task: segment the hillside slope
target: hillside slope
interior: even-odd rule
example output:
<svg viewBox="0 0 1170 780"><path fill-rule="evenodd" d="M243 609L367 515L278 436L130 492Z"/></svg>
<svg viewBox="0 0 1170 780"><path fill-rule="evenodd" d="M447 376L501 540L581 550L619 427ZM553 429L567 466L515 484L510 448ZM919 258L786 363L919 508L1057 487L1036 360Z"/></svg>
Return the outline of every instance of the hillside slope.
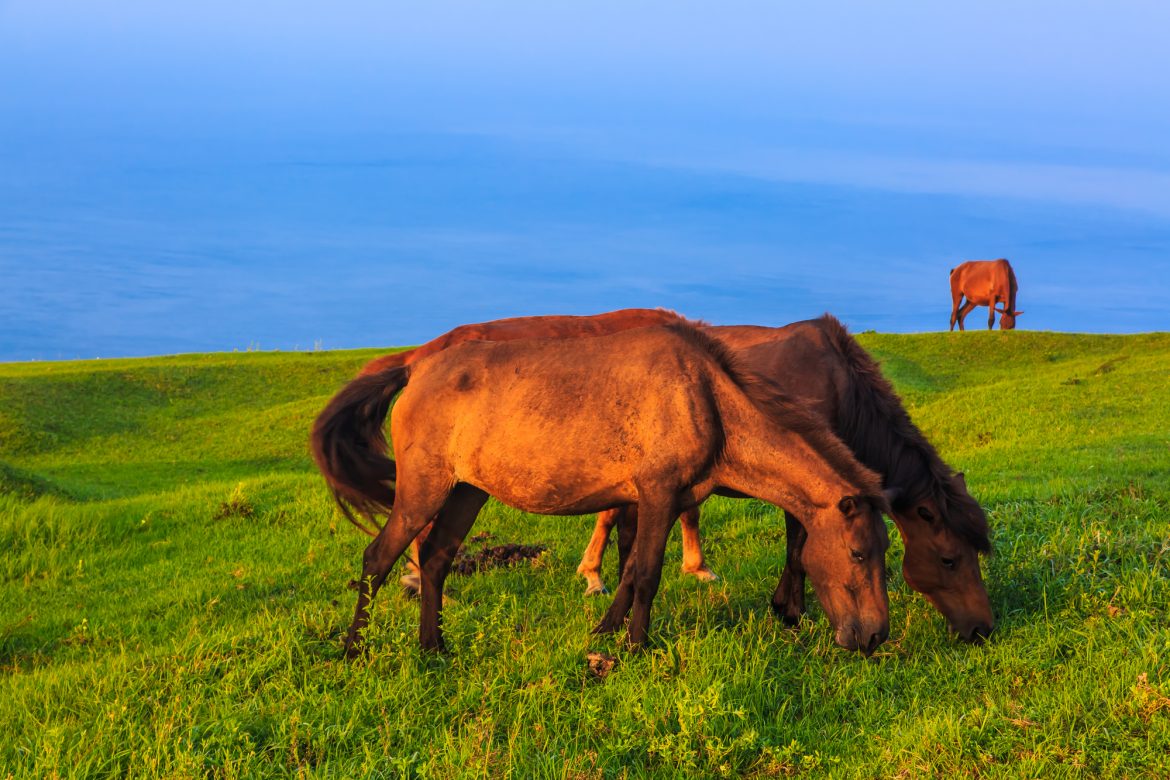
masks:
<svg viewBox="0 0 1170 780"><path fill-rule="evenodd" d="M526 776L702 776L738 774L1088 776L1170 773L1170 384L1170 333L1129 336L971 332L963 334L858 335L903 396L910 414L990 511L996 552L984 569L1000 625L991 644L970 648L947 637L941 618L900 580L898 543L890 550L892 639L870 662L837 650L817 608L797 631L773 621L766 604L783 558L783 516L762 502L715 500L704 507L703 531L710 562L724 579L710 586L676 574L680 551L672 542L647 653L629 653L613 640L588 634L609 599L585 599L574 571L591 519L533 517L490 502L473 531L550 548L535 564L452 579L445 625L452 657L428 657L415 650L417 605L388 587L375 606L369 662L339 663L339 636L353 610L350 590L366 540L335 513L307 452L307 429L330 395L376 352L224 354L58 363L0 364L0 716L10 731L0 746L0 776L158 776L327 775ZM584 658L590 649L612 653L618 665L604 682L591 679Z"/></svg>

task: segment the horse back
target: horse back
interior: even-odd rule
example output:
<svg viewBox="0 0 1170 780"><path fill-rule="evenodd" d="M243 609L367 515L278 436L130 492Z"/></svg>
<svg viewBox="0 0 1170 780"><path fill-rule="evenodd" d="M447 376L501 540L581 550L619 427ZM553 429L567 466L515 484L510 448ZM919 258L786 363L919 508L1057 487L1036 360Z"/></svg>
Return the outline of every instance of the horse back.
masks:
<svg viewBox="0 0 1170 780"><path fill-rule="evenodd" d="M755 326L706 326L705 331L732 349L740 366L747 372L768 380L784 393L798 400L812 412L827 421L834 421L841 398L841 389L848 378L844 358L833 347L830 335L825 329L821 319L797 322L780 328L763 328Z"/></svg>
<svg viewBox="0 0 1170 780"><path fill-rule="evenodd" d="M544 338L567 338L603 335L635 328L676 323L685 319L670 310L630 308L594 315L553 315L507 318L486 322L461 325L412 350L377 358L364 366L359 375L373 374L393 365L407 365L468 341L507 341Z"/></svg>
<svg viewBox="0 0 1170 780"><path fill-rule="evenodd" d="M992 260L967 260L951 271L951 289L960 291L967 299L978 305L988 305L993 297L997 300L1008 301L1014 306L1015 294L1015 276L1010 264L1006 258Z"/></svg>

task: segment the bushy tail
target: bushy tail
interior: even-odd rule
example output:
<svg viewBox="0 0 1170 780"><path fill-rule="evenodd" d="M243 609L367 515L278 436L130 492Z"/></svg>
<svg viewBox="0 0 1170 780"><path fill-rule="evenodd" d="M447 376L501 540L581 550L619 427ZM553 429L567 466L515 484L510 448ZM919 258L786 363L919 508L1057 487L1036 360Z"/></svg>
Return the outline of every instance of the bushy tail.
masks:
<svg viewBox="0 0 1170 780"><path fill-rule="evenodd" d="M376 373L354 379L335 395L315 421L310 439L313 456L343 514L364 533L375 537L380 529L376 514L388 514L393 505L395 494L393 483L396 477L395 463L387 454L388 447L382 428L393 398L407 383L410 371L409 366L394 366ZM355 509L364 519L354 516Z"/></svg>

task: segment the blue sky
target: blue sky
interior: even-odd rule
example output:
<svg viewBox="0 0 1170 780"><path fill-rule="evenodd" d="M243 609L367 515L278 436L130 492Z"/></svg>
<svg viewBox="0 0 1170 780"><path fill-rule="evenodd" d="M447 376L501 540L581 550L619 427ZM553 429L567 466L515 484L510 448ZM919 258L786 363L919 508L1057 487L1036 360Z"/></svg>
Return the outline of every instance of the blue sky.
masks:
<svg viewBox="0 0 1170 780"><path fill-rule="evenodd" d="M945 272L963 258L1009 256L1021 279L1020 327L1105 332L1167 329L1170 259L1170 54L1164 44L1170 9L1153 2L1087 7L1050 3L921 4L655 3L108 3L0 2L0 274L9 288L0 307L0 360L215 350L418 343L462 322L542 312L593 312L624 305L667 306L713 321L778 324L832 310L857 329L904 331L944 329L949 308Z"/></svg>

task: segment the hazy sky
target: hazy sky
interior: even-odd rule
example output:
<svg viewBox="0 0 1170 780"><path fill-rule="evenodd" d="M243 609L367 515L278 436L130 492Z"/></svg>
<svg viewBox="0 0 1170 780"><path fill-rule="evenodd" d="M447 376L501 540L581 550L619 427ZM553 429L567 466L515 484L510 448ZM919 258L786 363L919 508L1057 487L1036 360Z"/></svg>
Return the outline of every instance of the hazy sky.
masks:
<svg viewBox="0 0 1170 780"><path fill-rule="evenodd" d="M1170 239L1170 6L1156 2L923 4L668 3L64 2L0 0L0 272L10 286L0 305L0 359L225 349L416 343L463 321L546 311L598 311L620 305L667 305L720 322L749 317L774 325L831 308L857 328L912 330L946 327L946 270L965 257L1011 256L1021 275L1022 327L1101 331L1167 329ZM384 303L405 288L412 299L401 311Z"/></svg>

